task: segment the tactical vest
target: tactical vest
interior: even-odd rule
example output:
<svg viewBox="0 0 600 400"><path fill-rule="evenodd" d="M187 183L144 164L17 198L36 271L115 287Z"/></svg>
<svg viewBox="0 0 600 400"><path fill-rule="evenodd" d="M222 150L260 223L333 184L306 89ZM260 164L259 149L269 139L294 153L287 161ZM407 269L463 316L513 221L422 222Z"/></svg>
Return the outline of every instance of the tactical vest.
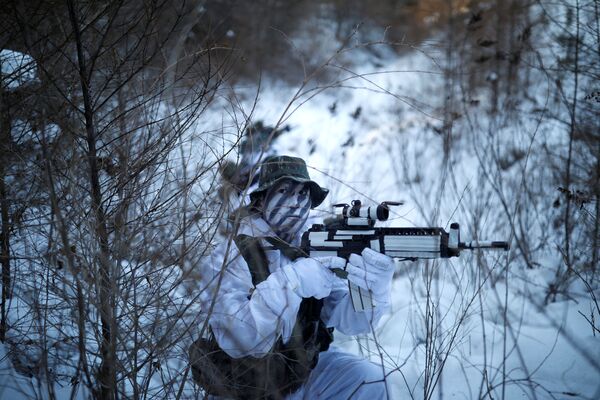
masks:
<svg viewBox="0 0 600 400"><path fill-rule="evenodd" d="M250 357L232 358L219 347L212 332L209 338L200 338L191 345L189 352L191 367L194 380L210 394L238 399L281 399L297 390L307 379L318 360L319 352L326 351L333 340L333 328L328 328L320 318L323 301L312 298L304 298L300 305L292 335L288 343L284 344L280 336L271 351L261 358ZM269 276L268 260L259 238L242 235L237 235L235 242L242 256L249 266L253 284L255 287ZM264 238L276 248L292 260L302 255L301 251L276 238Z"/></svg>

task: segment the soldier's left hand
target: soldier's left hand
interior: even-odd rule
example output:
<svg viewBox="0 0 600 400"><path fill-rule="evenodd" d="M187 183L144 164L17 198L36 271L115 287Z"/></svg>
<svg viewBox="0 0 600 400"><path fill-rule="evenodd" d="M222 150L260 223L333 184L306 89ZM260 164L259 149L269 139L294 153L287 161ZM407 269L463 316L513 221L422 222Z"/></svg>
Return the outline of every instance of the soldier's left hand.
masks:
<svg viewBox="0 0 600 400"><path fill-rule="evenodd" d="M369 290L372 294L374 299L377 304L388 304L390 300L391 285L395 264L392 258L376 251L366 248L361 254L361 256L354 254L350 256L346 269L348 273L348 280L365 290Z"/></svg>

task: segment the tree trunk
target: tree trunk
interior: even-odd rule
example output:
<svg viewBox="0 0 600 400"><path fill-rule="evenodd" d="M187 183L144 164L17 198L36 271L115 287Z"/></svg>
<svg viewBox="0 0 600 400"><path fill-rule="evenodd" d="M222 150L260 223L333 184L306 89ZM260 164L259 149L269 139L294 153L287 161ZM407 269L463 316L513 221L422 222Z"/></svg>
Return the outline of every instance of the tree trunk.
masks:
<svg viewBox="0 0 600 400"><path fill-rule="evenodd" d="M78 69L84 107L85 126L87 146L87 157L89 169L89 181L90 187L96 239L99 245L99 266L98 270L100 279L98 292L99 298L98 310L100 314L102 339L100 345L100 353L101 363L98 373L98 380L99 390L94 394L98 399L108 400L116 398L116 356L114 336L115 327L113 311L114 293L112 282L108 233L106 225L106 218L102 202L102 193L100 185L98 159L96 145L97 136L90 90L90 74L87 69L85 53L75 6L72 0L68 2L69 14L72 26L77 52Z"/></svg>
<svg viewBox="0 0 600 400"><path fill-rule="evenodd" d="M9 201L5 181L5 167L8 163L9 145L11 139L10 126L10 119L8 113L8 107L5 101L3 90L0 94L1 99L0 122L0 146L4 146L0 150L0 211L2 224L0 234L0 262L2 266L2 292L1 307L0 330L0 341L4 343L7 330L7 306L8 300L11 296L10 244L10 240Z"/></svg>

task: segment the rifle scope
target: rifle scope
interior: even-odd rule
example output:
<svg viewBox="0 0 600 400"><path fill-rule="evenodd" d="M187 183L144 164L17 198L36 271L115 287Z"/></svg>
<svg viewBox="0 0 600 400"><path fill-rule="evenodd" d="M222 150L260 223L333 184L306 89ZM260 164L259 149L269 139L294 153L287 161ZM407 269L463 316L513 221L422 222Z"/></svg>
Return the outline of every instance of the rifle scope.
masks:
<svg viewBox="0 0 600 400"><path fill-rule="evenodd" d="M341 212L337 216L342 219L347 226L361 226L372 227L376 221L386 221L389 217L389 206L394 206L401 205L401 202L397 202L385 201L375 206L363 206L361 200L353 200L350 205L345 203L335 204L333 207L341 208Z"/></svg>

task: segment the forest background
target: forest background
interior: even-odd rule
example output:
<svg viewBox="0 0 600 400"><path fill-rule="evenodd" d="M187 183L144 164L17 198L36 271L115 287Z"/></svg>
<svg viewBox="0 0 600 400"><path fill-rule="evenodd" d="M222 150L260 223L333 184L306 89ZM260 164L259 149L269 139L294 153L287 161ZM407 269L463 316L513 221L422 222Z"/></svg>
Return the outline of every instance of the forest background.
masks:
<svg viewBox="0 0 600 400"><path fill-rule="evenodd" d="M335 0L77 1L7 1L0 9L0 255L1 271L0 360L0 398L135 398L203 398L203 391L192 383L186 348L206 329L204 310L198 309L200 262L229 231L232 212L247 199L257 161L268 154L285 153L306 158L312 177L332 191L313 216L315 222L332 213L331 204L359 199L370 203L403 199L387 226L447 226L460 221L463 238L510 240L510 253L464 253L457 259L398 263L393 286L393 312L369 335L352 338L336 334L336 345L384 364L393 398L600 398L600 280L598 266L600 231L600 7L595 0L468 0L342 1Z"/></svg>

